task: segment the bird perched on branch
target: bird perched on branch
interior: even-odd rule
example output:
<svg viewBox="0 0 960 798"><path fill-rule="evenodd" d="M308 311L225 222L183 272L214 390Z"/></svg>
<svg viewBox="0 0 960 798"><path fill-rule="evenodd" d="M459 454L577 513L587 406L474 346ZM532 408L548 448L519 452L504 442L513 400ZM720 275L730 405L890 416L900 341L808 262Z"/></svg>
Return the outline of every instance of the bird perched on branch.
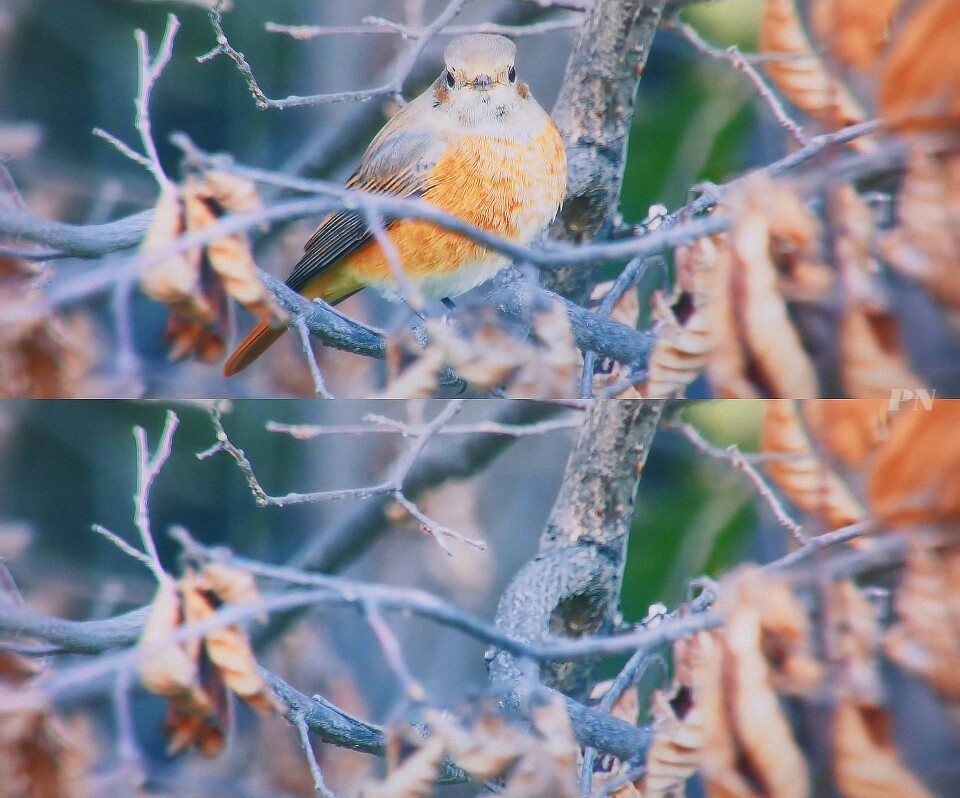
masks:
<svg viewBox="0 0 960 798"><path fill-rule="evenodd" d="M514 64L515 44L498 35L467 35L454 40L445 48L445 68L429 89L401 109L374 138L347 186L358 190L421 199L476 226L522 245L529 243L556 217L566 189L566 155L556 126L518 78ZM364 212L340 211L326 216L305 246L305 253L285 283L304 296L336 304L370 284L395 297L397 285L388 255L369 227ZM405 276L425 297L439 299L457 296L484 282L507 264L508 258L424 220L391 220L385 228ZM227 377L245 368L281 336L285 329L261 322L224 364Z"/></svg>

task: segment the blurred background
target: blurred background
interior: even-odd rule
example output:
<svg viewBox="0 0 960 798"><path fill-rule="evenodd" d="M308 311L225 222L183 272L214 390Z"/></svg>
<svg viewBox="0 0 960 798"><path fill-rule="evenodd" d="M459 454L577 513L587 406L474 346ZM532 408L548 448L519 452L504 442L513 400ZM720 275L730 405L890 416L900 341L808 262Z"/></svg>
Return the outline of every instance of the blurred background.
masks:
<svg viewBox="0 0 960 798"><path fill-rule="evenodd" d="M157 443L168 407L180 418L171 457L155 481L149 502L152 525L164 564L175 572L178 552L165 530L177 523L206 545L226 545L241 555L281 564L335 529L362 501L257 508L235 461L222 453L200 461L195 455L215 443L213 424L202 404L99 402L0 402L0 551L27 603L37 610L75 619L106 617L149 603L155 586L150 573L89 528L97 522L136 545L132 498L136 487L134 425L144 426L151 449ZM516 439L488 468L469 480L452 482L419 498L418 506L438 522L487 543L486 552L454 543L452 557L403 516L345 573L360 579L426 589L489 621L505 584L532 554L554 500L575 428ZM622 599L627 620L641 619L656 601L672 607L683 598L689 579L703 574L720 575L742 559L770 560L786 552L787 538L743 476L725 463L702 457L677 432L659 431L640 485ZM344 426L362 424L365 414L377 413L414 424L436 416L442 402L235 402L223 420L233 443L244 450L264 488L273 495L369 485L383 478L404 443L399 434L335 434L304 442L264 429L268 421ZM399 707L403 694L367 627L352 610L330 609L312 612L258 655L305 694L319 693L365 718L386 722ZM281 720L260 721L242 708L237 716L240 729L224 759L165 758L162 728L163 701L138 693L134 696L137 738L161 784L188 769L210 789L220 779L251 772L299 795L283 778L309 780L293 731ZM413 674L424 683L431 703L449 705L486 686L482 644L433 624L391 613L389 617ZM712 442L756 448L760 403L730 402L690 406L684 413ZM335 790L377 764L374 758L321 746L322 763ZM93 703L102 747L97 757L109 772L115 728L105 695ZM504 404L497 401L470 402L454 421L461 425L495 417ZM665 675L652 667L642 689L656 687ZM440 436L429 447L455 445L456 436ZM556 410L576 425L579 411ZM612 675L622 662L610 661L606 667Z"/></svg>
<svg viewBox="0 0 960 798"><path fill-rule="evenodd" d="M151 105L154 134L166 171L178 175L180 153L167 141L171 132L184 131L204 150L230 152L241 164L341 181L351 173L363 149L393 109L392 101L346 102L284 110L258 110L233 62L222 56L201 64L196 60L216 44L203 3L110 0L5 0L0 7L0 149L19 190L35 213L76 223L105 221L152 207L157 191L148 174L90 131L99 126L138 148L133 102L137 89L135 28L144 29L155 52L169 11L177 12L182 24L171 61L154 89ZM677 35L664 29L657 35L643 79L631 136L622 207L627 222L641 221L653 203L677 207L697 180L719 181L784 152L784 134L744 77L728 65L705 58ZM119 290L64 303L84 317L68 329L85 377L75 388L82 395L194 396L309 394L313 389L304 361L287 335L281 354L266 359L241 380L223 381L216 367L193 363L167 364L163 335L167 310L134 291L130 296ZM264 90L273 98L365 88L381 84L385 67L408 44L394 34L324 36L303 42L264 29L266 23L354 26L369 14L415 25L430 21L445 4L429 0L274 0L269 3L237 0L223 25L234 46L246 54ZM519 39L518 69L544 108L552 108L575 31L570 28ZM711 42L753 50L762 0L719 0L689 9L684 15ZM491 21L516 25L578 17L522 0L477 0L466 5L455 24ZM325 349L320 361L335 396L368 395L381 376L380 365ZM286 277L314 221L281 226L258 244L259 265ZM405 97L414 97L437 76L447 35L432 41L406 82ZM344 307L349 314L382 324L399 311L365 291ZM104 263L71 260L44 274L44 286L51 294ZM241 331L253 322L241 312Z"/></svg>

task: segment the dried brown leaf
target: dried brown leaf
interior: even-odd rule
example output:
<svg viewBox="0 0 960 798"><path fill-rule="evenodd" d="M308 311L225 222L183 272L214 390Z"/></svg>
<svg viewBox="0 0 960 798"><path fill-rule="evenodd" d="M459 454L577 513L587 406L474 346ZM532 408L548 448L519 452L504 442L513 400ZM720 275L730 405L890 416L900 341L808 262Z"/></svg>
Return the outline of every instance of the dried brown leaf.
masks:
<svg viewBox="0 0 960 798"><path fill-rule="evenodd" d="M886 634L883 642L885 654L902 667L920 676L948 701L955 703L960 702L960 594L960 551L955 545L937 551L919 539L913 539L900 587L895 594L895 608L899 620Z"/></svg>
<svg viewBox="0 0 960 798"><path fill-rule="evenodd" d="M213 309L200 291L201 269L201 251L195 248L184 252L168 253L176 238L185 231L184 204L178 191L171 189L162 191L155 206L153 219L140 248L146 262L141 275L141 284L146 294L157 301L166 304L183 306L183 311L196 321L209 324L215 320Z"/></svg>
<svg viewBox="0 0 960 798"><path fill-rule="evenodd" d="M960 226L960 153L929 154L916 144L911 151L906 174L898 199L898 227L881 240L881 250L890 265L906 276L919 282L939 301L953 308L960 308L960 245L956 233Z"/></svg>
<svg viewBox="0 0 960 798"><path fill-rule="evenodd" d="M360 791L361 798L431 798L434 794L434 787L444 753L444 743L437 737L430 737L412 754L389 773L383 781L366 784Z"/></svg>
<svg viewBox="0 0 960 798"><path fill-rule="evenodd" d="M762 798L761 794L752 787L750 778L740 772L741 753L738 749L736 735L726 702L724 683L724 655L718 632L700 632L692 637L685 651L688 671L690 675L694 705L700 716L703 732L699 761L700 769L708 795L712 798Z"/></svg>
<svg viewBox="0 0 960 798"><path fill-rule="evenodd" d="M828 129L833 130L864 121L867 115L842 83L830 75L823 60L816 54L802 25L794 0L766 0L760 28L760 49L761 53L792 56L788 59L768 61L764 65L765 71L780 91L796 106L813 117ZM869 146L867 138L854 140L852 146L863 149Z"/></svg>
<svg viewBox="0 0 960 798"><path fill-rule="evenodd" d="M880 631L874 607L851 580L842 580L831 584L825 588L825 596L829 611L830 632L833 648L841 669L838 681L838 692L842 697L863 705L880 705L883 689L875 658L880 642Z"/></svg>
<svg viewBox="0 0 960 798"><path fill-rule="evenodd" d="M192 702L198 715L205 715L212 712L212 706L199 685L200 645L199 640L162 644L183 622L183 610L180 593L176 583L165 579L159 586L138 644L140 651L137 667L140 679L146 689L154 694L170 698L176 697Z"/></svg>
<svg viewBox="0 0 960 798"><path fill-rule="evenodd" d="M465 728L452 717L435 710L426 710L424 717L433 734L443 742L445 749L456 764L468 772L473 778L485 781L503 776L524 754L528 741L528 737L494 713L483 713L470 728Z"/></svg>
<svg viewBox="0 0 960 798"><path fill-rule="evenodd" d="M222 170L212 169L203 173L199 186L203 195L216 202L219 207L230 213L243 213L263 210L263 206L259 196L254 182L246 178Z"/></svg>
<svg viewBox="0 0 960 798"><path fill-rule="evenodd" d="M242 304L262 321L271 321L276 314L274 304L264 283L260 280L246 234L234 233L214 240L206 246L206 256L211 268L218 278L226 294ZM262 208L253 183L244 179L218 172L206 173L202 178L189 177L184 187L184 202L186 226L190 231L195 232L214 225L225 212L243 212Z"/></svg>
<svg viewBox="0 0 960 798"><path fill-rule="evenodd" d="M866 705L843 700L837 707L833 717L834 727L832 731L834 775L838 789L845 798L932 798L933 794L901 762L890 732L890 722L885 709L875 705Z"/></svg>
<svg viewBox="0 0 960 798"><path fill-rule="evenodd" d="M899 345L899 323L891 312L873 312L849 304L839 327L841 364L841 377L844 393L853 398L889 398L893 389L923 387L923 381L910 369L906 356Z"/></svg>
<svg viewBox="0 0 960 798"><path fill-rule="evenodd" d="M0 795L16 798L81 798L87 795L86 773L91 763L92 752L88 750L91 729L68 727L38 692L39 702L36 709L25 707L12 712L9 707L0 713ZM38 664L12 652L1 652L0 657L0 694L4 698L21 698L33 688L31 684L40 671Z"/></svg>
<svg viewBox="0 0 960 798"><path fill-rule="evenodd" d="M960 36L960 5L953 0L927 0L916 8L893 41L881 72L879 88L879 107L881 115L893 125L914 130L950 130L960 123L960 49L956 46Z"/></svg>
<svg viewBox="0 0 960 798"><path fill-rule="evenodd" d="M641 791L642 798L684 798L686 782L698 768L703 740L703 729L699 709L695 707L678 715L671 700L678 694L675 689L672 697L661 691L656 691L651 698L651 712L654 722L655 736L646 757L646 775L636 783Z"/></svg>
<svg viewBox="0 0 960 798"><path fill-rule="evenodd" d="M824 520L831 529L836 529L866 518L866 511L840 477L815 454L815 449L792 400L775 400L765 403L761 434L760 448L763 453L788 455L782 460L774 460L765 464L766 471L783 492L800 508Z"/></svg>
<svg viewBox="0 0 960 798"><path fill-rule="evenodd" d="M608 714L633 725L638 724L639 712L639 698L636 689L626 689L611 707ZM613 680L606 680L595 685L590 693L591 703L596 704L600 702L609 691L613 684Z"/></svg>
<svg viewBox="0 0 960 798"><path fill-rule="evenodd" d="M579 751L562 699L557 699L533 709L531 719L536 736L529 742L524 756L513 769L501 795L505 798L579 798L580 794L577 776L577 763Z"/></svg>
<svg viewBox="0 0 960 798"><path fill-rule="evenodd" d="M775 583L755 569L743 569L721 595L720 606L728 610L721 640L724 661L722 681L730 723L740 747L744 766L763 788L763 794L776 798L806 798L810 790L809 776L804 755L795 741L774 689L776 675L766 651L773 642L780 643L784 638L771 640L772 634L765 626L766 602L778 592Z"/></svg>
<svg viewBox="0 0 960 798"><path fill-rule="evenodd" d="M610 312L609 318L636 329L640 320L640 306L638 292L634 290L626 290L614 304ZM614 280L597 284L591 294L591 302L599 304L614 286Z"/></svg>
<svg viewBox="0 0 960 798"><path fill-rule="evenodd" d="M802 403L801 410L804 423L814 439L832 455L853 468L860 468L887 438L889 427L889 396L876 400L854 399L841 401L823 400L810 400Z"/></svg>
<svg viewBox="0 0 960 798"><path fill-rule="evenodd" d="M206 633L203 638L204 648L211 662L219 672L225 686L259 712L271 713L278 708L278 700L266 684L261 675L245 628L239 624L232 624ZM188 572L180 583L183 593L185 620L190 623L204 620L213 616L223 601L207 578L206 572L198 576ZM224 577L224 566L214 572Z"/></svg>
<svg viewBox="0 0 960 798"><path fill-rule="evenodd" d="M872 68L889 40L892 19L901 0L814 0L810 10L812 27L820 40L828 44L833 54L844 64L866 70Z"/></svg>
<svg viewBox="0 0 960 798"><path fill-rule="evenodd" d="M648 368L649 378L640 392L647 397L682 396L688 385L694 381L703 369L710 354L712 344L711 317L711 274L717 258L716 246L710 238L703 238L676 250L676 263L679 294L671 304L659 293L655 295L653 317L659 324L657 340L650 355Z"/></svg>
<svg viewBox="0 0 960 798"><path fill-rule="evenodd" d="M771 396L803 398L819 396L819 386L813 364L789 318L784 300L778 288L778 275L774 257L790 262L808 258L819 239L819 223L793 191L762 176L749 180L732 206L734 221L730 236L732 258L731 287L739 335L748 354L752 372Z"/></svg>
<svg viewBox="0 0 960 798"><path fill-rule="evenodd" d="M712 299L709 310L709 326L711 330L712 346L706 365L706 370L715 394L720 398L758 398L760 394L748 375L750 367L740 337L732 285L732 255L729 238L725 233L713 237L717 254L714 264L710 292Z"/></svg>
<svg viewBox="0 0 960 798"><path fill-rule="evenodd" d="M956 522L960 515L960 402L935 400L929 409L911 405L901 408L894 418L888 439L878 454L869 477L867 489L870 508L876 516L893 526L908 526L926 523Z"/></svg>
<svg viewBox="0 0 960 798"><path fill-rule="evenodd" d="M24 320L10 319L0 325L0 398L75 398L89 393L87 377L98 348L90 318L82 313L62 314L47 309L43 285L46 281L46 267L10 256L0 255L0 304L23 310Z"/></svg>
<svg viewBox="0 0 960 798"><path fill-rule="evenodd" d="M496 317L492 310L484 309L474 316L460 316L455 327L441 321L429 320L425 324L430 340L426 348L422 350L411 336L403 336L392 342L388 360L393 375L383 395L395 398L426 398L434 393L441 370L447 366L474 387L483 390L504 389L511 398L557 398L573 396L581 362L565 310L558 303L533 315L529 335L522 337Z"/></svg>
<svg viewBox="0 0 960 798"><path fill-rule="evenodd" d="M244 604L255 604L262 600L253 575L248 571L219 562L208 562L203 566L202 579L222 603Z"/></svg>

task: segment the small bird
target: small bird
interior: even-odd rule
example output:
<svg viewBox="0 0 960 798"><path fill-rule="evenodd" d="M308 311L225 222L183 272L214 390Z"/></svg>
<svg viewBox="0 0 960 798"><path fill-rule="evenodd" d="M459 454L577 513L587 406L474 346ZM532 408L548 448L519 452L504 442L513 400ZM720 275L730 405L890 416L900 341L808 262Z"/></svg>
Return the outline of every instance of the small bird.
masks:
<svg viewBox="0 0 960 798"><path fill-rule="evenodd" d="M529 244L556 216L566 192L566 155L558 130L515 71L515 44L504 36L476 34L453 39L444 51L445 68L431 87L400 110L374 138L347 184L352 189L425 200L438 208L519 245ZM389 261L360 212L341 211L325 216L305 246L305 253L285 283L305 297L335 304L370 285L395 298L397 287ZM462 294L488 279L507 264L510 259L424 220L394 220L386 228L406 276L426 298L445 299ZM247 367L286 331L263 322L252 331L226 362L223 373L228 377Z"/></svg>

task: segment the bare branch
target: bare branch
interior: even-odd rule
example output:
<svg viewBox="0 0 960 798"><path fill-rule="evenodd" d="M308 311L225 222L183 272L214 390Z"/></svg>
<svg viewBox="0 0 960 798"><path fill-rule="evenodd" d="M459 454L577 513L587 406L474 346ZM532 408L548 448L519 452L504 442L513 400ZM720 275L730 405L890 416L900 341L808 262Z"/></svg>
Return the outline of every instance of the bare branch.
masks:
<svg viewBox="0 0 960 798"><path fill-rule="evenodd" d="M174 433L179 423L179 419L174 411L168 409L160 439L153 454L149 454L145 430L137 425L133 431L137 446L137 489L134 496L135 516L135 523L139 532L144 549L153 564L152 570L158 581L168 578L162 568L151 531L149 514L147 505L150 489L154 480L171 453Z"/></svg>
<svg viewBox="0 0 960 798"><path fill-rule="evenodd" d="M334 399L333 395L326 389L323 377L311 347L309 330L305 322L302 317L295 317L294 328L299 336L301 347L308 364L314 385L315 393L322 398L327 399Z"/></svg>
<svg viewBox="0 0 960 798"><path fill-rule="evenodd" d="M302 713L297 713L292 720L297 731L300 745L306 757L313 778L316 791L324 798L335 798L334 794L326 787L320 767L313 750L309 736L309 727Z"/></svg>
<svg viewBox="0 0 960 798"><path fill-rule="evenodd" d="M351 100L367 100L379 97L400 97L408 74L431 39L460 12L467 0L451 0L434 20L415 35L410 35L413 45L397 63L395 70L386 83L370 89L303 96L292 95L282 99L275 100L268 97L259 85L245 56L230 44L222 26L222 1L209 13L218 44L212 51L197 59L203 63L220 54L226 55L236 64L259 108L285 109L305 105L313 105Z"/></svg>
<svg viewBox="0 0 960 798"><path fill-rule="evenodd" d="M124 155L145 168L150 172L162 190L170 186L170 180L163 171L153 137L149 112L150 97L153 87L172 57L173 42L180 24L178 18L172 14L168 14L166 28L155 58L151 58L146 33L140 29L135 30L135 38L138 49L138 91L135 99L136 115L135 123L145 155L141 155L112 134L99 128L94 129L94 134L104 139Z"/></svg>
<svg viewBox="0 0 960 798"><path fill-rule="evenodd" d="M264 28L269 32L284 34L298 40L308 40L321 37L347 35L397 34L405 38L417 39L425 34L426 29L422 27L412 27L378 17L364 17L363 24L352 26L289 25L267 22ZM471 34L497 34L515 38L539 35L576 28L581 21L578 15L571 15L565 18L534 23L513 25L508 24L482 23L467 25L447 25L437 32L437 36L455 36Z"/></svg>
<svg viewBox="0 0 960 798"><path fill-rule="evenodd" d="M758 461L758 455L743 454L735 444L722 449L713 446L690 424L672 419L666 426L679 431L690 441L699 452L713 458L727 461L735 468L744 473L755 487L758 493L768 505L781 526L786 529L801 546L807 545L811 540L800 524L790 517L772 488L751 463ZM759 457L761 461L768 458Z"/></svg>
<svg viewBox="0 0 960 798"><path fill-rule="evenodd" d="M607 237L617 220L629 132L639 80L665 5L665 0L595 0L586 16L567 66L559 97L553 109L553 116L564 140L568 162L567 196L551 232L553 238L581 243ZM593 283L590 275L567 268L546 275L545 287L581 304L587 300Z"/></svg>

